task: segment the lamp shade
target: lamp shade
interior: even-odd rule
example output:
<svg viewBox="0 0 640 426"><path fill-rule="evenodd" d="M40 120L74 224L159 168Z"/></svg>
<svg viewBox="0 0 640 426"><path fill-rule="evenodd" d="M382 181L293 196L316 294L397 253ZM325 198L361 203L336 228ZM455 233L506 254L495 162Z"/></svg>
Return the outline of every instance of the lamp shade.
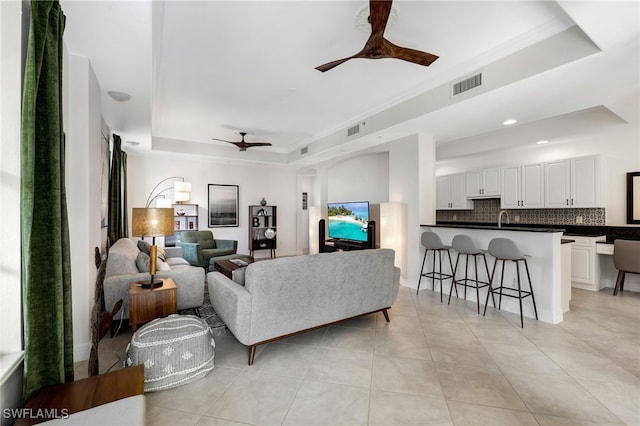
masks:
<svg viewBox="0 0 640 426"><path fill-rule="evenodd" d="M191 183L182 181L183 182L175 182L174 185L174 191L177 192L191 192Z"/></svg>
<svg viewBox="0 0 640 426"><path fill-rule="evenodd" d="M139 236L141 237L148 236L152 237L173 235L174 229L173 216L174 212L172 208L133 208L133 216L132 220L133 236Z"/></svg>

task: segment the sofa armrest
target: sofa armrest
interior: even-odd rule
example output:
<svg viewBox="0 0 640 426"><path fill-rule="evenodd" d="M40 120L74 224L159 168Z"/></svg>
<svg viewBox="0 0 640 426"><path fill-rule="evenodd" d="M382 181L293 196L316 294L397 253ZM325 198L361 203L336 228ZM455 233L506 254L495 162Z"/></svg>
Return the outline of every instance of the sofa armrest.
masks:
<svg viewBox="0 0 640 426"><path fill-rule="evenodd" d="M216 244L216 249L233 250L233 254L237 253L237 249L238 241L234 240L218 239L215 240Z"/></svg>
<svg viewBox="0 0 640 426"><path fill-rule="evenodd" d="M183 256L191 265L196 266L200 266L204 267L205 265L204 257L203 257L201 245L198 243L192 243L180 242L179 245L182 250Z"/></svg>
<svg viewBox="0 0 640 426"><path fill-rule="evenodd" d="M250 325L252 302L252 295L245 287L233 281L219 272L211 272L207 274L209 294L213 308L237 339L242 343L246 345L252 344L250 337Z"/></svg>

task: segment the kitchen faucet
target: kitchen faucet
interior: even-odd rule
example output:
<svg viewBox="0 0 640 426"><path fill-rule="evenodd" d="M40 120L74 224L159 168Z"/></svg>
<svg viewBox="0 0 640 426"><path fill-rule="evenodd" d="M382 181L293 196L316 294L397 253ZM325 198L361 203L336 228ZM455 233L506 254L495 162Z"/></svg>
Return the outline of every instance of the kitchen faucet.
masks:
<svg viewBox="0 0 640 426"><path fill-rule="evenodd" d="M503 214L505 215L507 220L507 224L510 224L510 220L508 211L506 210L501 210L498 217L498 227L501 228L502 226L502 218Z"/></svg>

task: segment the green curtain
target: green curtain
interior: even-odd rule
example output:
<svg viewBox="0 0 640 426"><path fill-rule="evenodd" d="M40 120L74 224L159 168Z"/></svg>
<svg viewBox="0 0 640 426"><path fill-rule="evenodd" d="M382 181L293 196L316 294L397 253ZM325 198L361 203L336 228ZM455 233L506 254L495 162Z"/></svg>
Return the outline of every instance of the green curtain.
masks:
<svg viewBox="0 0 640 426"><path fill-rule="evenodd" d="M62 39L65 23L65 17L58 2L31 0L29 36L24 79L21 138L21 222L25 361L24 399L41 387L74 380L70 251L65 186L65 152L62 113Z"/></svg>
<svg viewBox="0 0 640 426"><path fill-rule="evenodd" d="M108 221L108 231L109 245L111 245L121 238L128 237L127 195L127 153L121 150L121 137L113 133L113 146L110 177L109 182L109 198Z"/></svg>

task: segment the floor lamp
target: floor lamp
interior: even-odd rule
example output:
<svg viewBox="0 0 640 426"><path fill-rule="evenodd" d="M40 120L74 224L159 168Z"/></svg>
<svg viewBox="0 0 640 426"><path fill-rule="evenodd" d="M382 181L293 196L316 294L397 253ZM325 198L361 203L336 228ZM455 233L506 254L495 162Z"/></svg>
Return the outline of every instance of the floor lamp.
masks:
<svg viewBox="0 0 640 426"><path fill-rule="evenodd" d="M139 283L144 287L150 287L151 289L162 286L162 280L155 280L154 275L156 274L157 258L157 247L155 243L156 236L168 236L173 235L174 226L173 221L173 216L174 212L172 208L133 208L133 236L138 236L143 238L147 236L153 237L149 255L150 259L149 264L150 280Z"/></svg>

